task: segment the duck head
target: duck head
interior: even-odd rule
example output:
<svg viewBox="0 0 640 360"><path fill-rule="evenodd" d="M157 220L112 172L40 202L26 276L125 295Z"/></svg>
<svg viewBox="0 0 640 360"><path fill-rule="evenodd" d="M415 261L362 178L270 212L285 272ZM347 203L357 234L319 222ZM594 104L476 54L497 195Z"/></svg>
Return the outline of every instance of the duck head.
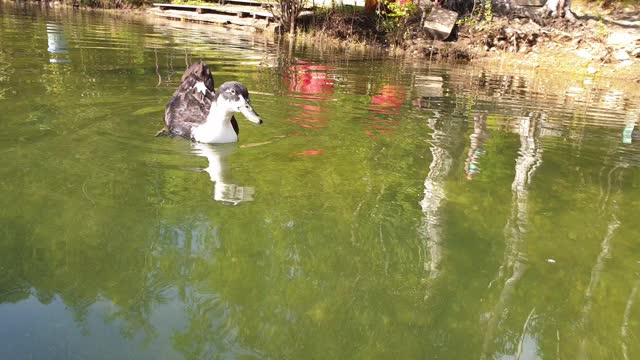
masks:
<svg viewBox="0 0 640 360"><path fill-rule="evenodd" d="M215 95L214 101L215 105L229 112L240 112L250 121L261 125L263 122L259 115L255 111L251 105L250 100L249 93L246 87L241 83L234 81L226 82L219 87Z"/></svg>

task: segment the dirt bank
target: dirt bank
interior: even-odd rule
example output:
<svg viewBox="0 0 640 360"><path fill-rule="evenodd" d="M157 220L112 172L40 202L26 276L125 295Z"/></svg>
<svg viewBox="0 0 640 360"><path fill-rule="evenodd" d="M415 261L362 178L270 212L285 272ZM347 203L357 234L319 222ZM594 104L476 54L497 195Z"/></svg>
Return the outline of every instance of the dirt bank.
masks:
<svg viewBox="0 0 640 360"><path fill-rule="evenodd" d="M575 10L579 17L578 21L572 22L562 19L558 19L551 21L543 27L525 19L496 19L494 25L477 33L473 27L463 28L456 46L469 48L474 54L474 61L478 63L499 61L512 66L537 67L548 68L565 72L582 73L622 78L640 83L640 6L629 6L625 8L606 12L594 7L580 7Z"/></svg>
<svg viewBox="0 0 640 360"><path fill-rule="evenodd" d="M419 61L423 59L469 62L475 64L515 68L546 69L571 73L622 78L634 82L640 82L640 5L629 5L612 10L604 10L597 6L591 6L576 4L573 9L579 19L575 23L562 19L551 19L541 26L525 18L511 18L494 16L490 21L462 21L453 40L447 41L432 41L419 26L419 18L410 19L398 29L398 36L381 30L373 18L354 13L348 15L334 14L319 19L311 29L311 37L335 38L346 45L361 45L385 47L392 52L410 56Z"/></svg>

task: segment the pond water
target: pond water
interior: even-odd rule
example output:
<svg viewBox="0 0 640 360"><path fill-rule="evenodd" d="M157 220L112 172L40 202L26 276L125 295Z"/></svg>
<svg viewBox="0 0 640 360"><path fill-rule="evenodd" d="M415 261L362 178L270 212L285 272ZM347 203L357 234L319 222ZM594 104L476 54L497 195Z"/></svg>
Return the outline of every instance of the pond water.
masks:
<svg viewBox="0 0 640 360"><path fill-rule="evenodd" d="M291 44L257 35L177 23L157 22L65 9L44 9L0 4L0 359L215 359L219 358L328 359L414 358L429 359L639 359L640 355L640 240L638 212L640 201L640 138L635 127L640 118L640 96L615 82L584 76L562 78L541 73L519 74L469 67L407 62L370 53L347 52L315 43ZM243 81L265 124L257 127L240 116L240 143L221 146L197 145L183 139L153 136L162 126L163 109L187 64L200 58L211 64L217 85L229 80Z"/></svg>

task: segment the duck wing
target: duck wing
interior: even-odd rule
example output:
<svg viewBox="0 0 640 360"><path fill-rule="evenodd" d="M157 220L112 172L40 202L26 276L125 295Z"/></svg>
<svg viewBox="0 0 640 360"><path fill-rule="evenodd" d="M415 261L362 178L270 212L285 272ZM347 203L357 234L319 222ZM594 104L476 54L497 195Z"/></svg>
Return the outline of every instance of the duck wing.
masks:
<svg viewBox="0 0 640 360"><path fill-rule="evenodd" d="M165 123L170 133L174 135L191 138L191 132L192 128L201 124L205 123L212 103L213 95L211 92L207 91L203 94L198 88L194 87L188 91L177 94L168 102L165 112Z"/></svg>
<svg viewBox="0 0 640 360"><path fill-rule="evenodd" d="M165 110L165 121L166 127L172 135L176 135L190 138L192 128L205 122L212 102L214 97L214 83L212 75L207 65L202 61L198 61L190 66L184 73L182 77L181 82L168 103Z"/></svg>

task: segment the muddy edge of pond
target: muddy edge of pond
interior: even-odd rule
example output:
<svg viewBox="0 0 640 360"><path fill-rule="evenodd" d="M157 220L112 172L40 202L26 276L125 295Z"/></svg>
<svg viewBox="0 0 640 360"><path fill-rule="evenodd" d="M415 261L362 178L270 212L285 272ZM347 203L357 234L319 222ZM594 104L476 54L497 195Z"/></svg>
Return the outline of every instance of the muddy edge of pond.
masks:
<svg viewBox="0 0 640 360"><path fill-rule="evenodd" d="M463 25L459 31L457 40L448 42L430 40L419 36L420 32L409 26L406 31L411 36L390 47L387 42L374 35L370 26L353 26L353 19L348 17L337 18L317 22L314 28L297 35L297 40L339 47L349 51L371 49L384 51L393 56L401 56L413 62L460 62L482 67L498 69L508 72L543 72L550 75L557 73L624 80L625 85L631 89L637 88L640 83L640 15L640 5L629 5L611 10L604 10L596 5L588 5L577 3L572 8L580 20L572 23L562 19L552 20L544 28L524 19L510 19L495 17L488 26L484 24L473 26ZM126 9L85 9L89 11L107 12L115 16L144 18L156 22L178 22L161 18L147 8L130 8ZM72 9L72 7L59 2L47 2L45 6ZM225 25L225 27L251 32L256 30L248 27ZM205 27L223 25L211 24L198 24ZM264 36L275 36L266 32Z"/></svg>

